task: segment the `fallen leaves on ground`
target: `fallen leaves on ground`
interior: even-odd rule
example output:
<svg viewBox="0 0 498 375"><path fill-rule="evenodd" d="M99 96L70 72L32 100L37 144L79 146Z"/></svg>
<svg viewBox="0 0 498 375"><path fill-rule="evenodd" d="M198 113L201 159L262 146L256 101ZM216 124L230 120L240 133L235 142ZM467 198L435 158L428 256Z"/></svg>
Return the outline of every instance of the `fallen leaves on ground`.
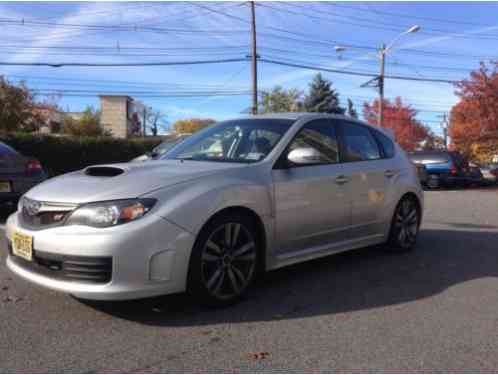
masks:
<svg viewBox="0 0 498 375"><path fill-rule="evenodd" d="M253 352L248 354L249 359L256 360L262 360L268 357L271 354L268 352Z"/></svg>

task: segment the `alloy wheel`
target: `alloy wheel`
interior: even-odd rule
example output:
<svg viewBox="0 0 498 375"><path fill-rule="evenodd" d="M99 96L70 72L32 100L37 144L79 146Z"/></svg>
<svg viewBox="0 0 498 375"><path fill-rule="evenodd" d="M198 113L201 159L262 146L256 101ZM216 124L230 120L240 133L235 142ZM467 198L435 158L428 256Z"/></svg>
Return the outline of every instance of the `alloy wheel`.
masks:
<svg viewBox="0 0 498 375"><path fill-rule="evenodd" d="M244 291L252 279L256 266L257 255L255 241L250 231L242 223L225 223L214 230L209 237L204 246L201 255L201 264L202 280L207 291L214 297L220 300L227 300L238 296Z"/></svg>
<svg viewBox="0 0 498 375"><path fill-rule="evenodd" d="M407 249L413 246L415 243L419 227L419 213L418 208L415 203L410 199L404 199L398 208L395 219L396 239L400 247Z"/></svg>

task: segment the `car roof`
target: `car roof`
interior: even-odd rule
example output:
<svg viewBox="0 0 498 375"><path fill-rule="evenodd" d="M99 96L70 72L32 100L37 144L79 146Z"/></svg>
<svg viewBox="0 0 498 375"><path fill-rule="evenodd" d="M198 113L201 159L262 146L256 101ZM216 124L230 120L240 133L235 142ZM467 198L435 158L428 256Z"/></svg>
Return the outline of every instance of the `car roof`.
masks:
<svg viewBox="0 0 498 375"><path fill-rule="evenodd" d="M335 114L312 112L283 112L281 113L274 113L253 115L249 115L242 117L233 119L233 120L264 119L283 119L296 121L301 120L305 121L315 119L339 119L355 123L372 128L379 131L392 140L394 140L394 134L391 133L389 129L384 128L377 126L369 124L356 118L339 114Z"/></svg>
<svg viewBox="0 0 498 375"><path fill-rule="evenodd" d="M243 119L282 119L297 120L311 118L335 118L340 119L351 120L357 122L362 122L354 118L338 114L333 114L313 112L284 112L280 113L271 113L267 114L249 115L240 118Z"/></svg>

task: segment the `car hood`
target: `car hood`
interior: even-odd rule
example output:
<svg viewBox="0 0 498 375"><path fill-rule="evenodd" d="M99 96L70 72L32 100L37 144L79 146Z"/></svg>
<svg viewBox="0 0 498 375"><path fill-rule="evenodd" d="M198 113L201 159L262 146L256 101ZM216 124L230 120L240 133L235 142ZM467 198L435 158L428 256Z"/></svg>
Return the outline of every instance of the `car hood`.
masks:
<svg viewBox="0 0 498 375"><path fill-rule="evenodd" d="M48 202L73 203L77 204L90 202L132 198L137 197L158 189L193 180L229 169L240 168L245 168L245 165L219 162L166 160L143 163L127 163L91 166L81 170L50 179L36 186L27 192L26 196L32 199Z"/></svg>

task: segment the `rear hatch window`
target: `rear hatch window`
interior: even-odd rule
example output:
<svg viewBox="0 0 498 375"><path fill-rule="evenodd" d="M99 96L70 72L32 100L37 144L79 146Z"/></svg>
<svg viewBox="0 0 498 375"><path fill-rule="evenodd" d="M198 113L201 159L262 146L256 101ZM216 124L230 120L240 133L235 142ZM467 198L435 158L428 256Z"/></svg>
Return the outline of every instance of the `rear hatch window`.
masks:
<svg viewBox="0 0 498 375"><path fill-rule="evenodd" d="M409 154L409 158L415 163L424 164L441 164L450 162L450 157L447 153L435 152L417 152Z"/></svg>

